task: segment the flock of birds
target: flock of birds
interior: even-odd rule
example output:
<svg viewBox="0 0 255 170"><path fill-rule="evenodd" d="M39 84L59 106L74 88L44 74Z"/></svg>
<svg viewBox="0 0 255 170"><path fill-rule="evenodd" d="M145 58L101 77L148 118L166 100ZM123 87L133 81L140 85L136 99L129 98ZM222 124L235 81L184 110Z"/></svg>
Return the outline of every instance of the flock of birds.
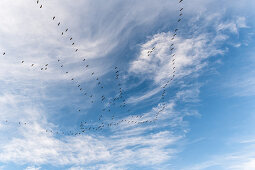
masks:
<svg viewBox="0 0 255 170"><path fill-rule="evenodd" d="M81 121L79 130L70 130L72 131L65 130L55 131L51 129L45 130L45 132L50 133L56 134L71 135L79 135L88 131L96 131L101 130L105 128L113 126L117 126L123 124L131 125L152 123L158 120L158 115L166 109L166 104L165 99L166 93L166 89L168 86L174 79L176 71L175 63L176 59L176 56L174 52L175 49L174 44L174 40L178 32L178 23L182 20L183 12L183 7L180 7L179 12L177 23L177 27L174 31L171 40L170 50L171 54L170 61L172 65L171 71L172 73L166 83L162 87L162 91L160 100L162 104L160 109L156 113L154 119L147 119L140 115L132 115L125 119L116 118L112 112L111 119L107 119L103 120L105 112L111 113L112 108L117 105L120 108L125 109L127 106L126 99L124 95L124 91L120 81L119 82L121 70L116 66L113 67L115 77L114 78L116 81L118 89L118 93L115 97L107 96L103 94L99 97L95 99L95 95L91 94L83 88L80 82L74 78L69 79L78 89L82 95L87 97L92 104L97 100L101 102L103 106L102 112L98 117L98 121L93 123L92 121ZM94 78L99 89L104 89L103 82L96 76L94 72L90 72L91 76ZM5 120L0 124L16 124L20 126L28 125L34 122L12 122ZM42 66L34 63L30 63L30 67L38 67L42 71L46 71L50 65L47 63ZM69 71L65 69L62 59L58 58L56 62L59 64L60 69L62 69L65 74L69 74ZM70 44L74 49L74 53L78 52L79 48L75 48L75 42L70 34L69 37ZM90 65L86 62L86 58L84 58L80 61L84 63L85 70L89 70ZM150 50L148 50L147 54L148 56L152 55L156 48L155 46ZM69 28L65 28L60 35L68 34ZM43 8L43 5L37 0L37 4L39 5L39 8ZM52 22L57 20L56 16L52 16ZM57 21L57 26L59 27L61 23L60 21ZM127 108L126 112L131 112L131 108ZM21 64L29 63L22 60ZM79 107L76 112L80 112L82 111ZM2 56L7 55L5 51ZM183 0L179 0L180 5Z"/></svg>

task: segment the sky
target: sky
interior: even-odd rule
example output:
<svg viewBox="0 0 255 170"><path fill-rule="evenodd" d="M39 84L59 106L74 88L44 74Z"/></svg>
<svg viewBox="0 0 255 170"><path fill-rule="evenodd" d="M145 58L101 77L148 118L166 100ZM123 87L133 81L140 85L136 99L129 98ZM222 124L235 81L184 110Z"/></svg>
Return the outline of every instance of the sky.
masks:
<svg viewBox="0 0 255 170"><path fill-rule="evenodd" d="M124 1L112 0L50 0L18 0L14 2L7 0L0 0L0 23L0 170L53 170L57 169L76 170L127 170L131 169L148 170L255 170L255 164L255 66L255 32L254 11L255 1L241 0L222 1L218 0L184 0L180 2L176 0L128 0Z"/></svg>

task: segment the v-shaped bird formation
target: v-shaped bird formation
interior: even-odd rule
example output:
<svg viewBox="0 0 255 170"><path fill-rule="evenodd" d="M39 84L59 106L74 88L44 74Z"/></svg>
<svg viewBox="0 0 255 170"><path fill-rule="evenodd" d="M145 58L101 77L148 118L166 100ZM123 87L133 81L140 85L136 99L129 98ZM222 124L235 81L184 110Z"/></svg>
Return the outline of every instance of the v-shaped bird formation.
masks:
<svg viewBox="0 0 255 170"><path fill-rule="evenodd" d="M91 64L88 63L86 58L84 58L80 61L83 66L83 71L88 73L94 81L95 86L98 90L99 95L93 94L89 91L79 78L67 76L67 80L71 82L77 89L80 93L89 103L93 104L97 102L97 107L101 107L101 111L97 113L98 119L94 122L86 120L81 120L79 127L79 129L73 130L66 130L64 129L55 131L51 129L47 129L44 133L51 133L57 135L79 135L86 132L91 131L99 131L103 129L108 128L115 126L131 126L135 125L153 123L158 120L159 114L165 110L166 106L165 97L167 93L167 89L175 77L177 72L175 64L177 62L178 58L175 53L175 38L179 30L179 25L183 18L183 8L182 4L183 0L179 0L180 7L177 21L177 27L173 31L171 39L171 44L169 47L170 54L169 59L171 63L171 73L168 80L161 86L161 94L159 102L162 103L161 106L153 118L145 118L141 115L139 113L135 113L134 109L128 106L126 93L121 81L121 70L118 66L114 66L112 69L114 76L111 81L115 83L114 90L116 92L114 96L110 96L105 94L104 87L104 82L98 77L94 71L90 72ZM77 44L69 33L70 28L66 27L60 32L59 36L64 36L68 37L68 41L73 50L74 55L79 55L79 48L76 47ZM21 64L38 69L40 71L47 71L49 67L54 66L50 63L45 63L44 65L40 65L36 63L32 63L21 59L20 64ZM32 122L17 122L9 120L0 120L0 124L5 125L14 125L19 127L24 126L28 126L34 123ZM63 74L68 75L73 71L66 69L64 59L59 57L56 61L58 64L58 68L56 68L61 70ZM64 25L60 20L59 22L57 16L53 16L50 20L51 22L55 22L57 27ZM130 114L125 118L117 117L116 108L121 111ZM157 46L155 46L150 50L148 50L147 54L148 56L153 55L157 50ZM35 1L39 5L39 9L44 7L39 0ZM77 112L83 112L82 107L76 109ZM8 55L8 52L2 52L3 57L4 56Z"/></svg>

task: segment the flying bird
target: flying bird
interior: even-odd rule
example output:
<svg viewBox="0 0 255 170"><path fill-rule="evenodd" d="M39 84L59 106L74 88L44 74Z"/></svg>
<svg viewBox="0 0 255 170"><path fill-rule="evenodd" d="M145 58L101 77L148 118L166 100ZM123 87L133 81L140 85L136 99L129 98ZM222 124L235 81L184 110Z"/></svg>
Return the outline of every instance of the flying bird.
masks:
<svg viewBox="0 0 255 170"><path fill-rule="evenodd" d="M72 40L72 37L69 39Z"/></svg>
<svg viewBox="0 0 255 170"><path fill-rule="evenodd" d="M39 2L39 0L37 0L37 5Z"/></svg>
<svg viewBox="0 0 255 170"><path fill-rule="evenodd" d="M60 21L58 24L59 27L60 23Z"/></svg>
<svg viewBox="0 0 255 170"><path fill-rule="evenodd" d="M53 18L54 21L55 17L55 15Z"/></svg>
<svg viewBox="0 0 255 170"><path fill-rule="evenodd" d="M31 67L35 65L33 64L32 64Z"/></svg>
<svg viewBox="0 0 255 170"><path fill-rule="evenodd" d="M79 50L77 49L74 51L77 52Z"/></svg>
<svg viewBox="0 0 255 170"><path fill-rule="evenodd" d="M184 0L180 0L179 3L180 3Z"/></svg>
<svg viewBox="0 0 255 170"><path fill-rule="evenodd" d="M184 9L182 8L179 10L182 11Z"/></svg>
<svg viewBox="0 0 255 170"><path fill-rule="evenodd" d="M23 63L24 63L24 61L20 62Z"/></svg>
<svg viewBox="0 0 255 170"><path fill-rule="evenodd" d="M65 31L66 33L68 31L68 27Z"/></svg>
<svg viewBox="0 0 255 170"><path fill-rule="evenodd" d="M181 20L181 19L182 18L178 19L178 22L182 21Z"/></svg>
<svg viewBox="0 0 255 170"><path fill-rule="evenodd" d="M42 8L42 5L39 7Z"/></svg>
<svg viewBox="0 0 255 170"><path fill-rule="evenodd" d="M71 44L74 45L74 43Z"/></svg>
<svg viewBox="0 0 255 170"><path fill-rule="evenodd" d="M5 55L5 52L2 54Z"/></svg>

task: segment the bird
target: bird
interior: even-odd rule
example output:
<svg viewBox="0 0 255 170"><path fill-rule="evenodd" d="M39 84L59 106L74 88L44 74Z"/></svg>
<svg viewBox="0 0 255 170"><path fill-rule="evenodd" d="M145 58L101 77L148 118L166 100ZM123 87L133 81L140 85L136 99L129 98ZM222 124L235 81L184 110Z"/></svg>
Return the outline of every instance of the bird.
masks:
<svg viewBox="0 0 255 170"><path fill-rule="evenodd" d="M68 27L65 31L66 33L68 31Z"/></svg>
<svg viewBox="0 0 255 170"><path fill-rule="evenodd" d="M179 3L180 3L184 0L180 0Z"/></svg>
<svg viewBox="0 0 255 170"><path fill-rule="evenodd" d="M74 51L77 52L79 50L77 49Z"/></svg>
<svg viewBox="0 0 255 170"><path fill-rule="evenodd" d="M80 87L80 85L77 86Z"/></svg>
<svg viewBox="0 0 255 170"><path fill-rule="evenodd" d="M179 29L175 29L175 32L179 31L177 30Z"/></svg>
<svg viewBox="0 0 255 170"><path fill-rule="evenodd" d="M72 37L69 39L72 40Z"/></svg>
<svg viewBox="0 0 255 170"><path fill-rule="evenodd" d="M83 59L84 62L86 59Z"/></svg>
<svg viewBox="0 0 255 170"><path fill-rule="evenodd" d="M182 21L181 20L181 19L182 18L178 19L178 22Z"/></svg>
<svg viewBox="0 0 255 170"><path fill-rule="evenodd" d="M182 16L184 14L180 13L179 16Z"/></svg>
<svg viewBox="0 0 255 170"><path fill-rule="evenodd" d="M24 63L24 61L20 62L23 63Z"/></svg>
<svg viewBox="0 0 255 170"><path fill-rule="evenodd" d="M5 52L2 54L5 55Z"/></svg>
<svg viewBox="0 0 255 170"><path fill-rule="evenodd" d="M47 68L44 69L47 70Z"/></svg>
<svg viewBox="0 0 255 170"><path fill-rule="evenodd" d="M62 31L61 35L65 34L63 33Z"/></svg>
<svg viewBox="0 0 255 170"><path fill-rule="evenodd" d="M43 70L43 68L40 69Z"/></svg>
<svg viewBox="0 0 255 170"><path fill-rule="evenodd" d="M39 2L39 0L37 0L37 5Z"/></svg>
<svg viewBox="0 0 255 170"><path fill-rule="evenodd" d="M59 27L60 23L60 21L58 24Z"/></svg>
<svg viewBox="0 0 255 170"><path fill-rule="evenodd" d="M58 63L60 61L58 58Z"/></svg>
<svg viewBox="0 0 255 170"><path fill-rule="evenodd" d="M68 72L65 73L68 74Z"/></svg>
<svg viewBox="0 0 255 170"><path fill-rule="evenodd" d="M63 65L60 66L63 67Z"/></svg>
<svg viewBox="0 0 255 170"><path fill-rule="evenodd" d="M39 7L42 8L42 5Z"/></svg>
<svg viewBox="0 0 255 170"><path fill-rule="evenodd" d="M92 98L93 96L94 95L89 96Z"/></svg>
<svg viewBox="0 0 255 170"><path fill-rule="evenodd" d="M31 67L35 65L33 64L32 64Z"/></svg>
<svg viewBox="0 0 255 170"><path fill-rule="evenodd" d="M94 75L94 73L93 71L91 75Z"/></svg>
<svg viewBox="0 0 255 170"><path fill-rule="evenodd" d="M74 45L74 43L71 44Z"/></svg>
<svg viewBox="0 0 255 170"><path fill-rule="evenodd" d="M53 18L54 21L55 17L55 15Z"/></svg>
<svg viewBox="0 0 255 170"><path fill-rule="evenodd" d="M114 68L117 69L117 67Z"/></svg>
<svg viewBox="0 0 255 170"><path fill-rule="evenodd" d="M44 65L47 67L48 65L49 64Z"/></svg>
<svg viewBox="0 0 255 170"><path fill-rule="evenodd" d="M87 68L89 65L86 65Z"/></svg>
<svg viewBox="0 0 255 170"><path fill-rule="evenodd" d="M184 9L182 8L179 10L182 11Z"/></svg>
<svg viewBox="0 0 255 170"><path fill-rule="evenodd" d="M74 80L74 78L70 79L73 80Z"/></svg>

